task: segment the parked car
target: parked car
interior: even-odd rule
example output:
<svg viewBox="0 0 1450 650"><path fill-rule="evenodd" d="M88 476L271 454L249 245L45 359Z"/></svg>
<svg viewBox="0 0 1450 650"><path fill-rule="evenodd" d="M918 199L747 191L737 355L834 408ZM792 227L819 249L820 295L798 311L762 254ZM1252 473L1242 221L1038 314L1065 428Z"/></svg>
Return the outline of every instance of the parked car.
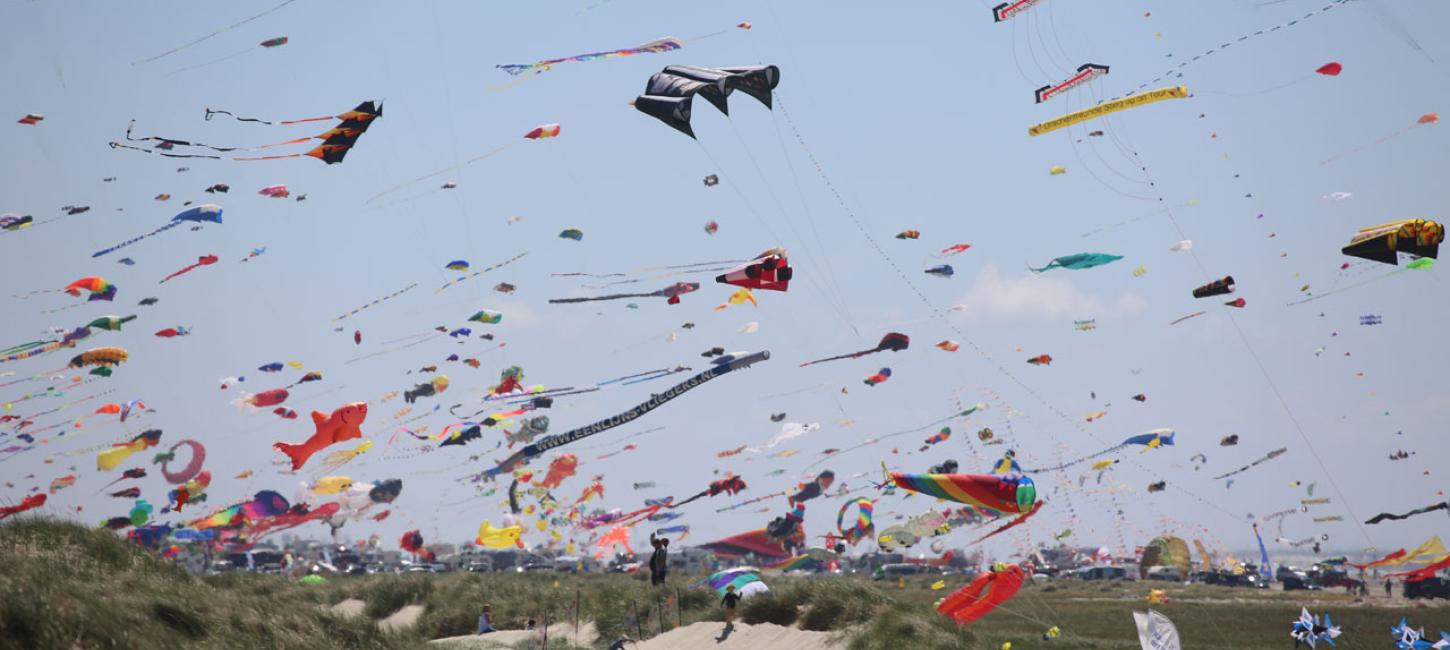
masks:
<svg viewBox="0 0 1450 650"><path fill-rule="evenodd" d="M1183 574L1177 567L1167 566L1153 566L1148 569L1145 578L1149 580L1176 582L1183 582L1184 578Z"/></svg>
<svg viewBox="0 0 1450 650"><path fill-rule="evenodd" d="M1437 577L1414 582L1405 582L1403 588L1403 595L1409 599L1432 599L1437 598L1450 599L1450 581Z"/></svg>
<svg viewBox="0 0 1450 650"><path fill-rule="evenodd" d="M1292 573L1281 576L1279 581L1282 585L1284 591L1307 590L1322 590L1321 586L1311 580L1303 573Z"/></svg>
<svg viewBox="0 0 1450 650"><path fill-rule="evenodd" d="M930 567L919 564L912 564L899 563L885 565L874 571L872 577L873 580L881 580L890 577L897 577L919 575L928 572Z"/></svg>
<svg viewBox="0 0 1450 650"><path fill-rule="evenodd" d="M1078 570L1077 574L1079 578L1086 581L1103 580L1129 580L1131 579L1126 569L1122 567L1104 566L1098 567L1087 567Z"/></svg>

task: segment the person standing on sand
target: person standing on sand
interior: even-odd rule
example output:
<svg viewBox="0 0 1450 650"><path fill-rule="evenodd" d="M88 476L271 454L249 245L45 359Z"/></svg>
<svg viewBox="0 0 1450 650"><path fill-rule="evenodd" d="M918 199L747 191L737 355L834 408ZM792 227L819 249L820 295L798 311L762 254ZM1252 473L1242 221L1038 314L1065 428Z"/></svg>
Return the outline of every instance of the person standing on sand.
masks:
<svg viewBox="0 0 1450 650"><path fill-rule="evenodd" d="M478 620L478 635L490 633L497 631L492 625L491 606L486 603L483 607Z"/></svg>
<svg viewBox="0 0 1450 650"><path fill-rule="evenodd" d="M664 585L668 568L668 538L657 538L652 532L650 542L654 549L648 562L652 585Z"/></svg>
<svg viewBox="0 0 1450 650"><path fill-rule="evenodd" d="M1392 598L1392 581L1387 578L1384 583L1384 589L1386 598Z"/></svg>
<svg viewBox="0 0 1450 650"><path fill-rule="evenodd" d="M737 593L734 585L727 585L725 594L722 600L722 604L725 608L725 621L728 627L733 627L733 622L735 615L736 607L741 598L740 594Z"/></svg>

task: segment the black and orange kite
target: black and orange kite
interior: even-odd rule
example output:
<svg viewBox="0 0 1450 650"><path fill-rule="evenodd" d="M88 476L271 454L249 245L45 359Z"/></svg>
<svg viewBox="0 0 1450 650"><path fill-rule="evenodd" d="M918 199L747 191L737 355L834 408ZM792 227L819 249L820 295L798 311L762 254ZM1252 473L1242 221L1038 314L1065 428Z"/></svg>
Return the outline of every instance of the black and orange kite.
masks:
<svg viewBox="0 0 1450 650"><path fill-rule="evenodd" d="M330 164L340 163L373 121L382 116L382 103L367 101L340 115L291 120L273 121L237 116L229 111L206 109L205 120L209 120L218 115L225 115L244 122L253 122L266 125L289 125L334 120L341 120L336 126L321 134L250 147L223 147L197 142L158 136L133 137L134 119L127 128L126 137L127 142L154 142L155 144L143 146L131 145L113 141L110 147L137 151L175 158L204 158L221 160L224 156L201 153L175 153L176 147L195 147L226 154L299 144L313 140L323 141L309 151L289 154L244 157L236 156L229 159L240 161L273 160L307 156L316 158Z"/></svg>

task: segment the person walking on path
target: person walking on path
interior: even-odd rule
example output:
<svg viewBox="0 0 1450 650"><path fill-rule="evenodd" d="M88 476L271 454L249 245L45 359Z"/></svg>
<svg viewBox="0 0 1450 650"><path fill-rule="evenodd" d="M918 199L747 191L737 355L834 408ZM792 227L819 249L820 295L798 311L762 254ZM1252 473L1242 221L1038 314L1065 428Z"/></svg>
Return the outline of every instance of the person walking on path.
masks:
<svg viewBox="0 0 1450 650"><path fill-rule="evenodd" d="M733 622L735 615L736 607L741 598L740 594L736 592L734 585L727 585L726 592L722 600L722 604L725 608L725 620L728 627L733 627Z"/></svg>

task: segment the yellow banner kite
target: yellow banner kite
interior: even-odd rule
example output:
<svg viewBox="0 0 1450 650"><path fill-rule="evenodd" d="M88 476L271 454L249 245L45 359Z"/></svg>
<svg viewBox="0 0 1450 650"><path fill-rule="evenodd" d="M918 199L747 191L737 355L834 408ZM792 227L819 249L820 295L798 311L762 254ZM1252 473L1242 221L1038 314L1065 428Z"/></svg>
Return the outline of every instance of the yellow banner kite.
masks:
<svg viewBox="0 0 1450 650"><path fill-rule="evenodd" d="M1169 99L1185 98L1190 94L1185 86L1177 86L1157 89L1111 101L1065 115L1061 117L1029 127L1028 134L1034 136L1064 128L1112 113L1146 104Z"/></svg>

